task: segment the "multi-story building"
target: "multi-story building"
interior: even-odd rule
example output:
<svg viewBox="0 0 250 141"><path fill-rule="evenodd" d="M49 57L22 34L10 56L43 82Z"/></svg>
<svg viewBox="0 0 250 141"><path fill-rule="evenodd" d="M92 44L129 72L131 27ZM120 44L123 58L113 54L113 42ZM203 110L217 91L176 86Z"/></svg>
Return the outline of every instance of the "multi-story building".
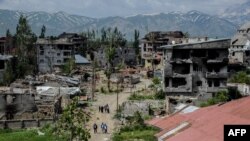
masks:
<svg viewBox="0 0 250 141"><path fill-rule="evenodd" d="M163 82L163 88L164 92L168 95L173 95L177 96L181 95L188 96L206 96L203 94L213 94L217 92L226 88L228 72L227 73L228 63L228 49L230 45L230 39L215 39L213 40L204 41L189 43L175 44L162 46L161 49L164 50L164 57Z"/></svg>
<svg viewBox="0 0 250 141"><path fill-rule="evenodd" d="M158 49L160 46L172 44L180 43L183 41L181 40L184 36L184 34L180 31L175 31L161 32L157 31L155 32L150 32L147 34L145 36L140 42L141 42L140 44L141 52L142 62L146 68L150 68L150 69L155 65L154 67L158 67L156 66L162 63L160 63L161 61L162 51Z"/></svg>
<svg viewBox="0 0 250 141"><path fill-rule="evenodd" d="M245 24L239 29L238 30L236 34L232 39L231 41L231 45L229 49L229 63L231 67L236 66L238 69L240 66L245 67L249 67L250 65L250 22Z"/></svg>
<svg viewBox="0 0 250 141"><path fill-rule="evenodd" d="M36 43L37 53L37 61L39 72L44 73L53 71L54 67L64 65L69 59L74 57L75 54L79 53L80 48L81 48L85 47L86 39L86 38L77 34L71 33L64 33L60 35L55 39L46 38L42 39L38 39Z"/></svg>

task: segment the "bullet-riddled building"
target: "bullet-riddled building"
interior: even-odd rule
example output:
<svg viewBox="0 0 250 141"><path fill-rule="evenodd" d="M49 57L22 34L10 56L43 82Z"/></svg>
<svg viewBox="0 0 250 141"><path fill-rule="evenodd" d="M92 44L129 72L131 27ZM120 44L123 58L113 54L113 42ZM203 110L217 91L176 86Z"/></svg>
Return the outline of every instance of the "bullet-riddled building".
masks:
<svg viewBox="0 0 250 141"><path fill-rule="evenodd" d="M209 93L213 94L217 92L226 88L227 78L228 74L227 70L228 64L228 49L230 45L230 39L213 39L215 40L202 41L198 42L178 44L167 45L160 48L164 50L164 58L163 81L163 88L164 92L168 95L173 95L177 96L181 95L188 96L198 96L196 95L204 96Z"/></svg>
<svg viewBox="0 0 250 141"><path fill-rule="evenodd" d="M238 29L236 34L234 36L231 41L231 45L229 49L229 62L231 66L235 66L234 68L242 66L245 67L249 67L250 65L250 22L249 22L245 24Z"/></svg>
<svg viewBox="0 0 250 141"><path fill-rule="evenodd" d="M81 48L84 48L86 45L86 38L77 34L73 33L64 33L60 35L55 39L51 39L47 38L43 39L38 39L36 43L37 55L37 62L39 71L43 73L49 72L53 71L54 67L64 65L68 60L72 58L74 59L75 54L79 53Z"/></svg>

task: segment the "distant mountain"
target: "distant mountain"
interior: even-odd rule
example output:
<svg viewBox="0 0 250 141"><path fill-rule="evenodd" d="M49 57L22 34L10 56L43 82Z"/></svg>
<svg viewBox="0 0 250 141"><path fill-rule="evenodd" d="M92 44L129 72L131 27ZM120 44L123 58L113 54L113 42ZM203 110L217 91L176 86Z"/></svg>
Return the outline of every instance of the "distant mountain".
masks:
<svg viewBox="0 0 250 141"><path fill-rule="evenodd" d="M6 30L10 29L13 34L15 31L19 16L22 14L27 17L31 26L33 31L37 34L40 34L40 32L42 25L46 26L47 30L46 35L57 35L63 32L79 32L86 31L89 29L100 29L103 27L118 27L130 40L133 36L134 29L140 30L141 36L150 31L159 31L180 30L184 32L188 32L192 36L198 36L221 37L231 37L235 32L238 27L234 24L224 19L199 12L200 11L192 11L185 13L175 12L167 13L163 13L148 15L138 15L127 17L110 17L97 19L93 18L75 15L71 15L64 12L51 13L41 12L28 12L18 11L4 10L0 10L0 35L5 35Z"/></svg>
<svg viewBox="0 0 250 141"><path fill-rule="evenodd" d="M236 5L226 9L221 15L220 17L226 19L231 22L239 26L244 25L242 24L246 23L250 21L250 1L247 2L239 5Z"/></svg>

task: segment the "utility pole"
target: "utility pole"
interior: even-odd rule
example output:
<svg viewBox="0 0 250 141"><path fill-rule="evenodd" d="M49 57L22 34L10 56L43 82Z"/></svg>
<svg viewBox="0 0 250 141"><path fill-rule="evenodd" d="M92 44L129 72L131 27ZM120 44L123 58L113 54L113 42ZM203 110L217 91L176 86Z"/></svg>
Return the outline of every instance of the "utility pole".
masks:
<svg viewBox="0 0 250 141"><path fill-rule="evenodd" d="M116 105L117 109L116 107L117 113L119 109L119 104L118 99L119 101L118 96L119 91L118 90L119 79L118 77L117 84L117 107Z"/></svg>
<svg viewBox="0 0 250 141"><path fill-rule="evenodd" d="M92 66L93 64L92 69L92 93L91 98L92 96L92 102L94 100L95 90L95 83L96 85L95 80L95 76L96 78L95 73L95 69L96 63L95 65L95 60L94 58L93 62Z"/></svg>

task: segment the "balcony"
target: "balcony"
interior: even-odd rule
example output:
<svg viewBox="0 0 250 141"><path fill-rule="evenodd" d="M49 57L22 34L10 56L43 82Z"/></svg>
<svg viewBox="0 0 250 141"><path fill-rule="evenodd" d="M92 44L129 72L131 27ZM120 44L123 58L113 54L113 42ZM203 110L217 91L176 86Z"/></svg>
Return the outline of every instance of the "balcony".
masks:
<svg viewBox="0 0 250 141"><path fill-rule="evenodd" d="M167 87L165 88L165 92L169 93L173 92L171 93L181 93L192 92L192 87L185 86L181 86L176 88L174 87Z"/></svg>
<svg viewBox="0 0 250 141"><path fill-rule="evenodd" d="M206 74L206 78L227 78L228 77L228 73L224 73L218 72L220 73L212 72L206 72L205 76Z"/></svg>

